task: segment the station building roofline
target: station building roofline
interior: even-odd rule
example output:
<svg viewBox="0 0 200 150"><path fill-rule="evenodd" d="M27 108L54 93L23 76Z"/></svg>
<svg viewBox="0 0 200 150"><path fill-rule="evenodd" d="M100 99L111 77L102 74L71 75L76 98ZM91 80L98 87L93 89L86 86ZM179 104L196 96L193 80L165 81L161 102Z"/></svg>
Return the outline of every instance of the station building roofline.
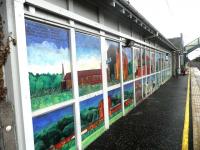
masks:
<svg viewBox="0 0 200 150"><path fill-rule="evenodd" d="M160 33L150 22L135 9L130 3L131 2L129 2L125 0L113 0L113 2L115 2L117 4L121 5L127 9L128 13L132 13L129 15L133 15L133 17L136 21L135 22L137 23L145 29L147 28L148 31L154 36L162 43L167 45L172 51L174 51L178 50L178 48Z"/></svg>

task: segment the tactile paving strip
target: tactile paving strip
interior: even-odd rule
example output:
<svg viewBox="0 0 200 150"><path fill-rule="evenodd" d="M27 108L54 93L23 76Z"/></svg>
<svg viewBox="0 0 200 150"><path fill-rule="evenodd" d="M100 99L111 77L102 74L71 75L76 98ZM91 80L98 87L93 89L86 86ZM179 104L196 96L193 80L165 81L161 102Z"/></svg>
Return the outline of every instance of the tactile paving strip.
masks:
<svg viewBox="0 0 200 150"><path fill-rule="evenodd" d="M200 150L200 71L196 68L191 68L191 92L192 108L192 114L193 118L192 116L193 124L193 146L194 150Z"/></svg>

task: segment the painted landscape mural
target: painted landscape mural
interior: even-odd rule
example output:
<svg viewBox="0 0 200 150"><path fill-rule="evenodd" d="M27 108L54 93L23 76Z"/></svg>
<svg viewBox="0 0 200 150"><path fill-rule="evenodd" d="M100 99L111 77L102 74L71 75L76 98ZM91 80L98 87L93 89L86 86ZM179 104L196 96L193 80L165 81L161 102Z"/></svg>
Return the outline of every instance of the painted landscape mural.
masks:
<svg viewBox="0 0 200 150"><path fill-rule="evenodd" d="M142 90L142 79L135 81L135 90L136 104L138 104L142 99L142 93L143 95Z"/></svg>
<svg viewBox="0 0 200 150"><path fill-rule="evenodd" d="M107 51L107 74L108 86L114 85L120 83L120 58L119 43L113 41L107 40L106 39L107 43L107 49L106 47Z"/></svg>
<svg viewBox="0 0 200 150"><path fill-rule="evenodd" d="M160 63L159 65L160 56L158 52L156 52L156 72L160 71L159 68L160 70L160 65L159 67Z"/></svg>
<svg viewBox="0 0 200 150"><path fill-rule="evenodd" d="M122 106L121 105L121 92L120 88L119 88L112 90L108 92L108 106L109 112L110 124L111 124L121 117L122 114L121 113Z"/></svg>
<svg viewBox="0 0 200 150"><path fill-rule="evenodd" d="M148 76L147 79L147 88L146 86L147 92L146 93L147 95L151 94L151 89L152 85L150 76Z"/></svg>
<svg viewBox="0 0 200 150"><path fill-rule="evenodd" d="M134 77L136 78L141 77L142 73L141 64L141 50L138 48L134 48Z"/></svg>
<svg viewBox="0 0 200 150"><path fill-rule="evenodd" d="M124 102L125 110L127 111L131 110L134 106L134 84L133 83L129 83L129 84L124 85Z"/></svg>
<svg viewBox="0 0 200 150"><path fill-rule="evenodd" d="M49 25L25 19L26 33L26 39L28 59L28 64L29 80L30 88L31 102L32 110L34 111L38 109L53 105L67 100L72 99L71 83L66 82L64 76L67 73L71 72L70 63L70 55L68 39L69 34L67 30Z"/></svg>
<svg viewBox="0 0 200 150"><path fill-rule="evenodd" d="M76 32L76 42L77 60L78 78L79 90L79 94L80 96L94 92L102 89L102 79L101 60L101 53L100 38L96 36L92 36L87 34L79 33L81 32ZM70 76L71 78L71 74L66 76Z"/></svg>
<svg viewBox="0 0 200 150"><path fill-rule="evenodd" d="M146 58L145 60L146 56L146 50L144 49L142 49L142 72L143 76L146 75L147 67L146 62Z"/></svg>
<svg viewBox="0 0 200 150"><path fill-rule="evenodd" d="M146 78L147 77L143 78L143 98L145 98L147 94L147 82Z"/></svg>
<svg viewBox="0 0 200 150"><path fill-rule="evenodd" d="M151 51L151 73L154 73L155 71L155 52L153 51Z"/></svg>
<svg viewBox="0 0 200 150"><path fill-rule="evenodd" d="M151 79L151 85L152 83L151 87L152 85L151 90L152 91L156 90L155 89L156 83L156 75L154 74L155 75L151 75L150 79L151 77L150 81Z"/></svg>
<svg viewBox="0 0 200 150"><path fill-rule="evenodd" d="M123 48L123 53L122 51L123 55L123 80L125 81L133 79L133 53L132 48Z"/></svg>
<svg viewBox="0 0 200 150"><path fill-rule="evenodd" d="M96 96L84 101L80 102L80 111L81 121L82 139L84 147L88 145L99 136L104 132L104 108L103 99L103 95L98 95L100 96Z"/></svg>
<svg viewBox="0 0 200 150"><path fill-rule="evenodd" d="M147 73L149 76L150 72L150 50L148 48L146 51L146 56L145 54L146 58L146 63Z"/></svg>
<svg viewBox="0 0 200 150"><path fill-rule="evenodd" d="M33 118L34 142L35 144L35 150L62 150L67 150L71 148L75 149L75 148L74 126L73 107L73 106L68 106L52 112L46 114Z"/></svg>

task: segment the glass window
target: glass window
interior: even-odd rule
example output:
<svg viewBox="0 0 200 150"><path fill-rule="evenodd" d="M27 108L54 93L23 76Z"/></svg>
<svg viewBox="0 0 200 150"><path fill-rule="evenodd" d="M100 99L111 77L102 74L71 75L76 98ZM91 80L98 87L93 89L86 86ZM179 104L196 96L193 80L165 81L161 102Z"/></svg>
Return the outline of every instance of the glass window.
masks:
<svg viewBox="0 0 200 150"><path fill-rule="evenodd" d="M124 85L124 102L125 110L129 111L129 110L133 108L134 96L134 84L132 83L128 83L130 84Z"/></svg>
<svg viewBox="0 0 200 150"><path fill-rule="evenodd" d="M148 48L146 51L146 69L147 67L146 71L147 69L147 74L150 74L150 50Z"/></svg>
<svg viewBox="0 0 200 150"><path fill-rule="evenodd" d="M28 62L29 82L30 88L31 102L32 110L34 111L38 109L44 108L67 100L72 99L72 88L71 71L70 58L69 35L69 31L65 29L29 20L25 19L26 35L26 42L27 46Z"/></svg>
<svg viewBox="0 0 200 150"><path fill-rule="evenodd" d="M113 41L107 40L106 39L107 47L107 74L108 86L114 85L120 83L120 56L119 43Z"/></svg>
<svg viewBox="0 0 200 150"><path fill-rule="evenodd" d="M133 79L133 53L132 48L123 48L123 80L125 81Z"/></svg>
<svg viewBox="0 0 200 150"><path fill-rule="evenodd" d="M135 81L135 91L136 103L138 104L142 99L142 93L143 95L142 90L142 79Z"/></svg>
<svg viewBox="0 0 200 150"><path fill-rule="evenodd" d="M80 102L80 111L81 123L82 139L83 143L83 147L87 146L85 139L88 138L94 133L97 135L95 136L99 136L101 135L103 131L99 129L104 128L104 108L103 99L103 95L99 95L94 97L93 97L86 100Z"/></svg>
<svg viewBox="0 0 200 150"><path fill-rule="evenodd" d="M79 90L79 94L80 96L94 92L102 89L102 78L101 59L101 47L100 38L96 36L92 36L87 34L79 33L81 32L76 32L76 40L77 62L78 78Z"/></svg>
<svg viewBox="0 0 200 150"><path fill-rule="evenodd" d="M119 120L119 114L120 116L122 115L121 108L121 88L117 88L117 89L112 90L108 92L108 106L109 112L110 124L111 124L117 120L118 118Z"/></svg>
<svg viewBox="0 0 200 150"><path fill-rule="evenodd" d="M160 57L158 56L160 56L158 52L156 52L156 72L160 71L159 68L160 68L159 63L160 65L159 60L160 62Z"/></svg>
<svg viewBox="0 0 200 150"><path fill-rule="evenodd" d="M147 66L146 63L147 59L145 59L146 57L146 50L144 49L142 49L142 72L143 76L146 75Z"/></svg>
<svg viewBox="0 0 200 150"><path fill-rule="evenodd" d="M135 78L141 77L142 73L141 70L142 72L141 67L141 50L138 48L134 48L134 72Z"/></svg>
<svg viewBox="0 0 200 150"><path fill-rule="evenodd" d="M154 73L155 71L155 53L153 49L151 52L151 73Z"/></svg>
<svg viewBox="0 0 200 150"><path fill-rule="evenodd" d="M67 107L56 110L46 114L41 114L43 115L35 117L34 116L33 121L34 138L35 148L36 150L45 149L55 149L75 149L74 127L74 125L73 106L67 106Z"/></svg>

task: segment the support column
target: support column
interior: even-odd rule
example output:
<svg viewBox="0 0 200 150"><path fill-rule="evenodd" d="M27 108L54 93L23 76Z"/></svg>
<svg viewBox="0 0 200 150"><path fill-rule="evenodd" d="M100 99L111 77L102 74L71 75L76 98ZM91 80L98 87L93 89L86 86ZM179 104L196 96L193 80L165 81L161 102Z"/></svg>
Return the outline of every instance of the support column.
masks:
<svg viewBox="0 0 200 150"><path fill-rule="evenodd" d="M76 29L72 28L70 30L70 38L71 54L71 62L72 74L73 94L75 100L74 107L74 113L75 129L76 145L76 149L79 150L83 149L82 148L81 132L81 128L80 113L80 106L78 98L79 96L78 79L77 71L76 56L76 49L75 30ZM70 24L73 28L74 24L74 21L70 20Z"/></svg>
<svg viewBox="0 0 200 150"><path fill-rule="evenodd" d="M102 75L103 87L103 91L104 107L104 114L105 128L108 129L109 129L109 120L108 105L108 90L107 75L107 69L106 65L107 66L106 62L107 58L107 50L105 48L106 41L105 40L105 32L101 31L100 30L101 38L100 36L101 40L101 48L102 60L101 58L102 64Z"/></svg>
<svg viewBox="0 0 200 150"><path fill-rule="evenodd" d="M15 16L14 25L14 30L16 35L17 43L16 49L14 49L13 55L10 56L12 57L16 57L11 59L15 60L12 62L17 64L13 74L13 79L18 81L14 81L15 85L13 86L14 90L14 104L15 108L16 124L17 131L18 145L18 149L23 150L34 150L34 144L32 118L31 104L30 97L30 90L29 85L27 56L26 45L25 23L24 16L24 1L22 0L14 0L14 5L13 3L14 11L14 18ZM12 68L14 67L13 65Z"/></svg>

